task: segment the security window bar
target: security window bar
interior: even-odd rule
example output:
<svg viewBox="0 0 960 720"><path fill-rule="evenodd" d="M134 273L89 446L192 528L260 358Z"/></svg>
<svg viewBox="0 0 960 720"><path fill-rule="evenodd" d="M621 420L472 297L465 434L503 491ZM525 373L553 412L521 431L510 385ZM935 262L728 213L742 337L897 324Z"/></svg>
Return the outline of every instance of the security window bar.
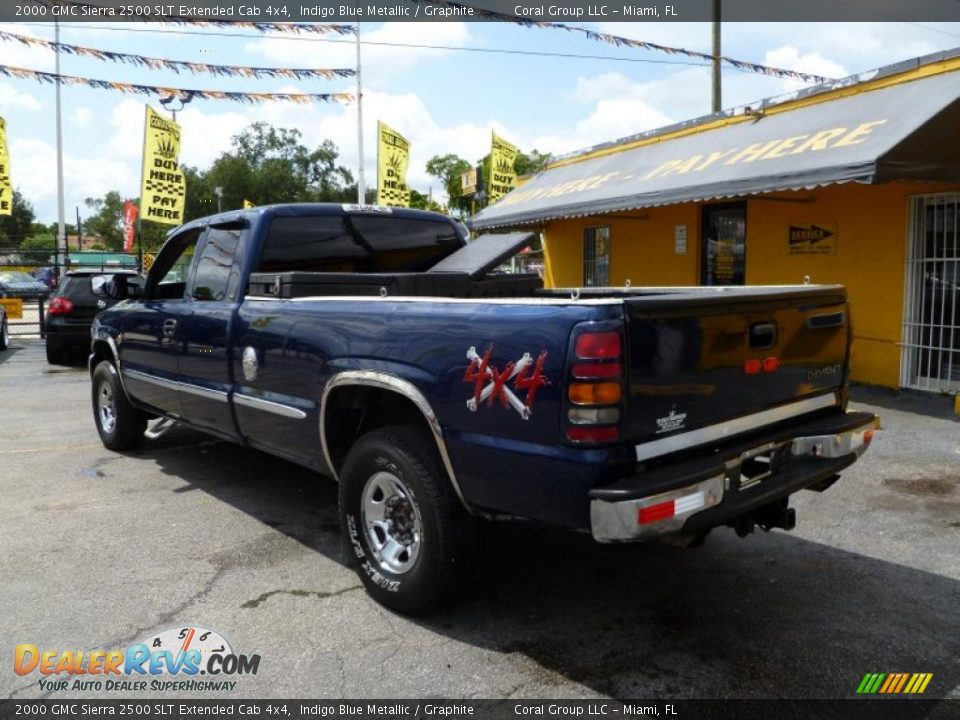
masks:
<svg viewBox="0 0 960 720"><path fill-rule="evenodd" d="M610 282L609 276L610 254L610 227L592 227L584 229L583 264L583 286L588 287L600 287L609 286Z"/></svg>
<svg viewBox="0 0 960 720"><path fill-rule="evenodd" d="M901 386L937 392L960 392L960 240L957 233L960 220L960 194L951 193L916 197L911 200L905 274L905 297L901 365Z"/></svg>

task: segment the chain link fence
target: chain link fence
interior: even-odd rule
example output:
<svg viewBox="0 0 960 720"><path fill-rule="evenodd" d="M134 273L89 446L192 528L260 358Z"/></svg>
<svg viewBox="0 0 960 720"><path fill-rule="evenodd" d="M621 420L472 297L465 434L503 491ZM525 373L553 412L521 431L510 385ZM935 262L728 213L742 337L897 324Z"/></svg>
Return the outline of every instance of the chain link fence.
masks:
<svg viewBox="0 0 960 720"><path fill-rule="evenodd" d="M5 308L11 336L43 336L45 310L49 301L55 294L60 280L66 272L80 270L108 272L121 269L134 269L141 271L145 264L145 257L138 253L88 251L63 253L59 251L7 249L0 247L0 302Z"/></svg>

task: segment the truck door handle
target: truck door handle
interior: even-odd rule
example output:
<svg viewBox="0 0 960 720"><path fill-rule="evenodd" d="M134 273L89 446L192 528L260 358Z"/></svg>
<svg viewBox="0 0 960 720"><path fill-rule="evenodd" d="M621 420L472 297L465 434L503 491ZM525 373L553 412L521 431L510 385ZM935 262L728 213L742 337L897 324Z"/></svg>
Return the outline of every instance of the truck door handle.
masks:
<svg viewBox="0 0 960 720"><path fill-rule="evenodd" d="M177 319L166 319L163 323L163 333L165 337L172 337L175 333L177 326Z"/></svg>

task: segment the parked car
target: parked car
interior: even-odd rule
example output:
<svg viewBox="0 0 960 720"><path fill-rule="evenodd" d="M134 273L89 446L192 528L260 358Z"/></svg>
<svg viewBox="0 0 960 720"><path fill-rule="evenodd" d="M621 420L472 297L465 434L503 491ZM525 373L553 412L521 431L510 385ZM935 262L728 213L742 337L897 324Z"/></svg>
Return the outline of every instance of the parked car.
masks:
<svg viewBox="0 0 960 720"><path fill-rule="evenodd" d="M0 272L0 297L9 297L25 299L34 299L45 298L49 292L49 288L43 282L32 277L27 272L17 271Z"/></svg>
<svg viewBox="0 0 960 720"><path fill-rule="evenodd" d="M57 286L57 273L55 268L47 266L38 268L31 273L33 278L45 284L48 288L53 289Z"/></svg>
<svg viewBox="0 0 960 720"><path fill-rule="evenodd" d="M10 346L10 337L8 323L5 308L0 304L0 352L5 351Z"/></svg>
<svg viewBox="0 0 960 720"><path fill-rule="evenodd" d="M536 275L491 276L489 272L532 241L530 232L482 236L469 243L452 219L429 211L352 205L305 204L271 206L199 219L172 231L154 262L140 295L96 316L90 360L92 412L103 446L118 452L143 444L149 418L151 439L175 422L285 458L339 480L339 514L348 558L372 598L397 611L416 614L437 606L469 568L472 526L482 519L523 518L588 532L600 543L659 539L696 547L714 527L731 526L743 537L757 528L792 530L796 518L788 498L803 489L824 491L868 448L878 419L869 412L846 412L850 324L846 290L838 285L805 286L545 289ZM169 270L186 257L192 262L183 282L163 282Z"/></svg>
<svg viewBox="0 0 960 720"><path fill-rule="evenodd" d="M104 275L103 271L73 271L66 273L48 306L44 320L44 329L46 337L46 352L48 363L61 364L71 355L81 355L85 357L89 352L93 319L102 310L116 303L116 300L95 297L91 285L93 278ZM109 275L114 278L124 278L128 284L141 285L139 275L132 271L120 271Z"/></svg>

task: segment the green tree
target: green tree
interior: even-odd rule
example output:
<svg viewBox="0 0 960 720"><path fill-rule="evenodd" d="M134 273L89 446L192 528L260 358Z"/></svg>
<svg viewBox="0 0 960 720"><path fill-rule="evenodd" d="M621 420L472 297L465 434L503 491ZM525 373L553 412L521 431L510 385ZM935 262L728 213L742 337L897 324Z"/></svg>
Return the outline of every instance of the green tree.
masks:
<svg viewBox="0 0 960 720"><path fill-rule="evenodd" d="M552 156L548 153L542 153L535 149L528 153L519 152L514 161L514 170L518 176L530 175L540 172L545 169Z"/></svg>
<svg viewBox="0 0 960 720"><path fill-rule="evenodd" d="M245 199L260 204L295 202L350 201L356 197L356 188L352 174L347 168L337 163L339 152L335 144L326 139L312 151L303 144L301 133L296 129L276 128L263 121L251 125L233 139L233 149L220 156L200 179L202 192L213 200L212 205L216 207L215 187L222 187L222 206L223 210L239 208ZM188 198L192 192L188 183Z"/></svg>
<svg viewBox="0 0 960 720"><path fill-rule="evenodd" d="M52 253L56 247L56 237L52 234L36 234L27 238L20 244L19 249L21 253L32 252L48 252Z"/></svg>
<svg viewBox="0 0 960 720"><path fill-rule="evenodd" d="M410 192L410 208L429 210L443 213L444 209L440 204L433 200L427 195L419 192L411 187Z"/></svg>
<svg viewBox="0 0 960 720"><path fill-rule="evenodd" d="M32 226L35 221L35 213L32 204L24 198L20 191L15 189L12 195L12 202L11 215L0 215L0 247L9 248L16 248L32 234Z"/></svg>
<svg viewBox="0 0 960 720"><path fill-rule="evenodd" d="M87 198L84 202L91 214L83 223L85 232L99 238L103 245L113 251L122 251L123 235L123 207L124 199L118 191L110 191L102 198Z"/></svg>
<svg viewBox="0 0 960 720"><path fill-rule="evenodd" d="M472 167L468 161L454 154L439 155L429 159L426 165L427 173L440 180L448 197L449 208L462 214L470 212L470 199L462 195L462 185L461 176Z"/></svg>

